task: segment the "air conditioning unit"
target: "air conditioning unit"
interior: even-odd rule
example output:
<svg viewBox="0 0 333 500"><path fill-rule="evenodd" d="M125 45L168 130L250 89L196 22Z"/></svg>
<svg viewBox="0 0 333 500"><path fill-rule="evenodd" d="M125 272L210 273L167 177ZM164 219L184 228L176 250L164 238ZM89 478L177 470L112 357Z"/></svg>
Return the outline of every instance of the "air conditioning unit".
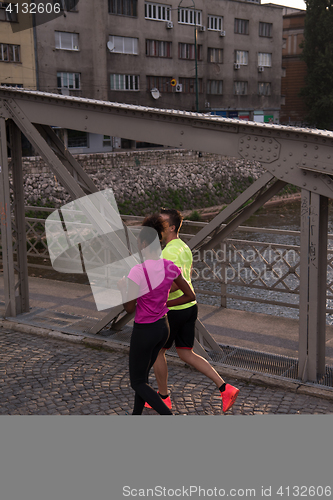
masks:
<svg viewBox="0 0 333 500"><path fill-rule="evenodd" d="M172 21L168 21L166 24L166 28L168 29L172 29L173 27L173 22Z"/></svg>
<svg viewBox="0 0 333 500"><path fill-rule="evenodd" d="M199 26L199 31L203 32L206 31L206 27L204 26Z"/></svg>
<svg viewBox="0 0 333 500"><path fill-rule="evenodd" d="M175 91L178 92L182 92L182 84L177 83L175 87Z"/></svg>
<svg viewBox="0 0 333 500"><path fill-rule="evenodd" d="M258 72L264 72L264 67L262 66L258 66Z"/></svg>
<svg viewBox="0 0 333 500"><path fill-rule="evenodd" d="M236 70L240 69L241 66L240 63L234 63L234 69Z"/></svg>
<svg viewBox="0 0 333 500"><path fill-rule="evenodd" d="M222 37L226 36L226 32L224 30L220 32L220 36Z"/></svg>

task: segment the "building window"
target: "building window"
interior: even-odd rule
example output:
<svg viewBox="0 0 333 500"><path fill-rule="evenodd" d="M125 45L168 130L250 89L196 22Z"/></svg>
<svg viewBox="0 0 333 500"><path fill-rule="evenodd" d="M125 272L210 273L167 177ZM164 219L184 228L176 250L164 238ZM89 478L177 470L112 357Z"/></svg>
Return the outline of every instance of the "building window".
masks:
<svg viewBox="0 0 333 500"><path fill-rule="evenodd" d="M147 90L150 90L154 88L157 88L160 92L165 93L169 93L173 92L173 88L171 84L172 77L154 76L147 76L146 81L147 86Z"/></svg>
<svg viewBox="0 0 333 500"><path fill-rule="evenodd" d="M207 83L207 94L218 95L222 95L223 80L208 80Z"/></svg>
<svg viewBox="0 0 333 500"><path fill-rule="evenodd" d="M179 43L179 59L182 59L195 60L195 44L181 43ZM202 45L197 45L197 58L198 60L202 60Z"/></svg>
<svg viewBox="0 0 333 500"><path fill-rule="evenodd" d="M138 53L138 38L125 37L121 36L109 36L109 41L113 44L113 48L110 52L117 53L137 55Z"/></svg>
<svg viewBox="0 0 333 500"><path fill-rule="evenodd" d="M269 67L271 67L272 63L272 54L270 53L258 53L258 66Z"/></svg>
<svg viewBox="0 0 333 500"><path fill-rule="evenodd" d="M208 62L213 63L219 63L219 64L223 63L223 49L215 48L210 48L209 46L208 51Z"/></svg>
<svg viewBox="0 0 333 500"><path fill-rule="evenodd" d="M249 21L247 20L239 19L235 18L234 23L234 33L243 34L247 35L249 32Z"/></svg>
<svg viewBox="0 0 333 500"><path fill-rule="evenodd" d="M108 4L109 12L110 14L114 14L126 16L137 17L137 0L109 0Z"/></svg>
<svg viewBox="0 0 333 500"><path fill-rule="evenodd" d="M58 72L57 73L57 85L58 89L67 88L67 89L78 90L80 89L80 73Z"/></svg>
<svg viewBox="0 0 333 500"><path fill-rule="evenodd" d="M244 51L236 50L235 53L235 60L234 62L239 64L242 65L248 65L248 51Z"/></svg>
<svg viewBox="0 0 333 500"><path fill-rule="evenodd" d="M68 50L74 50L78 51L79 50L79 46L78 41L79 35L76 33L63 32L55 31L55 48L59 49Z"/></svg>
<svg viewBox="0 0 333 500"><path fill-rule="evenodd" d="M78 131L74 130L67 129L68 147L71 148L83 147L87 148L88 146L88 136L87 132Z"/></svg>
<svg viewBox="0 0 333 500"><path fill-rule="evenodd" d="M186 24L193 25L201 26L202 22L202 11L189 8L180 8L178 11L178 23L182 24Z"/></svg>
<svg viewBox="0 0 333 500"><path fill-rule="evenodd" d="M0 46L0 61L5 62L20 62L20 46L18 45L6 44L1 43Z"/></svg>
<svg viewBox="0 0 333 500"><path fill-rule="evenodd" d="M171 58L171 50L172 44L171 42L146 39L146 56L153 57L158 57Z"/></svg>
<svg viewBox="0 0 333 500"><path fill-rule="evenodd" d="M234 95L247 95L247 90L248 82L244 81L234 81Z"/></svg>
<svg viewBox="0 0 333 500"><path fill-rule="evenodd" d="M259 23L259 36L266 37L272 37L272 23L260 22Z"/></svg>
<svg viewBox="0 0 333 500"><path fill-rule="evenodd" d="M165 21L170 21L171 19L171 7L167 5L153 3L149 2L145 2L145 18L150 20Z"/></svg>
<svg viewBox="0 0 333 500"><path fill-rule="evenodd" d="M208 30L222 31L223 29L223 17L217 16L213 16L209 15L208 18Z"/></svg>
<svg viewBox="0 0 333 500"><path fill-rule="evenodd" d="M196 79L194 78L179 78L179 82L182 86L182 92L185 93L195 94L196 92ZM203 93L203 82L201 78L199 78L198 81L198 93Z"/></svg>
<svg viewBox="0 0 333 500"><path fill-rule="evenodd" d="M0 21L14 22L18 22L17 8L14 3L12 4L5 2L0 2Z"/></svg>
<svg viewBox="0 0 333 500"><path fill-rule="evenodd" d="M271 94L271 83L267 82L258 82L258 93L259 95L270 96Z"/></svg>
<svg viewBox="0 0 333 500"><path fill-rule="evenodd" d="M110 89L113 90L134 91L138 91L139 89L139 77L140 76L136 75L111 74L110 77Z"/></svg>
<svg viewBox="0 0 333 500"><path fill-rule="evenodd" d="M53 3L56 4L60 4L60 9L64 11L73 12L78 12L77 5L79 1L80 0L54 0Z"/></svg>
<svg viewBox="0 0 333 500"><path fill-rule="evenodd" d="M107 135L103 135L103 147L111 147L112 145L112 136Z"/></svg>

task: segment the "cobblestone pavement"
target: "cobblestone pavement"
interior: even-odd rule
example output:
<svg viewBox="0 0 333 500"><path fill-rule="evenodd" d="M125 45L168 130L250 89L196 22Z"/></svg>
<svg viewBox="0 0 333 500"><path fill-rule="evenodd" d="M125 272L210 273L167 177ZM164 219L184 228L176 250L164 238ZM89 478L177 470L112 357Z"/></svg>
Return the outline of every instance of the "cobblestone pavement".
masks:
<svg viewBox="0 0 333 500"><path fill-rule="evenodd" d="M54 339L19 333L5 328L0 328L0 415L60 415L123 415L131 412L134 394L129 385L128 362L128 353L119 351L110 352ZM226 413L247 415L262 414L324 414L333 413L333 401L311 395L297 394L284 389L261 386L238 380L226 380L240 387L241 391L235 405ZM175 412L190 415L221 415L221 399L218 391L212 382L198 372L187 367L169 363L169 383ZM143 413L154 415L155 411L145 409Z"/></svg>

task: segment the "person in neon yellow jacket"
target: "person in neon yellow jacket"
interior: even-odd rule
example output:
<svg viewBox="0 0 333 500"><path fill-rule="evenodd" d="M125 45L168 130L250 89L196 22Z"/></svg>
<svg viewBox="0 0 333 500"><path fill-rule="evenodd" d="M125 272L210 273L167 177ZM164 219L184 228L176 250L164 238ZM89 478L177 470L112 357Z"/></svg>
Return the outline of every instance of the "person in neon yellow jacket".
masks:
<svg viewBox="0 0 333 500"><path fill-rule="evenodd" d="M186 363L205 375L213 381L219 389L221 394L224 413L235 403L239 389L225 382L207 360L193 352L195 333L195 323L197 318L198 310L196 300L179 305L169 307L168 318L170 329L170 334L168 339L164 346L159 353L157 358L153 366L156 379L158 386L158 393L168 407L172 409L172 404L168 390L168 369L165 354L166 350L170 348L174 342L179 357ZM179 237L179 232L183 218L179 211L174 209L161 209L160 214L162 218L166 223L166 227L163 233L163 242L165 246L162 252L163 258L171 261L181 269L183 276L193 290L191 282L191 275L193 259L192 253L190 249ZM173 284L171 288L168 300L172 300L181 296L183 292L178 289L177 285ZM145 407L150 407L147 403Z"/></svg>

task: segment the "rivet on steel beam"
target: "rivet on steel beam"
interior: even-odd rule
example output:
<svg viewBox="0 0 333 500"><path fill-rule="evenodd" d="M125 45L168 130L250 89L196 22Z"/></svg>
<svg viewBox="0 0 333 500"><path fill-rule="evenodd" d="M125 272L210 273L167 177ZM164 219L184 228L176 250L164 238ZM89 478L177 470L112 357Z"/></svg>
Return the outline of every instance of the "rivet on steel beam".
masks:
<svg viewBox="0 0 333 500"><path fill-rule="evenodd" d="M184 135L184 131L183 130L179 133L182 135Z"/></svg>
<svg viewBox="0 0 333 500"><path fill-rule="evenodd" d="M272 143L272 139L269 139L268 143L269 141L270 145Z"/></svg>
<svg viewBox="0 0 333 500"><path fill-rule="evenodd" d="M239 148L239 151L243 151L243 148Z"/></svg>
<svg viewBox="0 0 333 500"><path fill-rule="evenodd" d="M330 159L331 157L331 155L328 155L327 158Z"/></svg>
<svg viewBox="0 0 333 500"><path fill-rule="evenodd" d="M303 184L303 187L307 186L306 185L305 181Z"/></svg>
<svg viewBox="0 0 333 500"><path fill-rule="evenodd" d="M266 159L268 162L270 159L270 157L268 155Z"/></svg>
<svg viewBox="0 0 333 500"><path fill-rule="evenodd" d="M274 149L278 149L278 145L273 146L276 148Z"/></svg>
<svg viewBox="0 0 333 500"><path fill-rule="evenodd" d="M184 144L183 143L179 143L180 147Z"/></svg>
<svg viewBox="0 0 333 500"><path fill-rule="evenodd" d="M307 148L307 144L304 144L303 147L306 148Z"/></svg>
<svg viewBox="0 0 333 500"><path fill-rule="evenodd" d="M239 141L242 143L245 141L242 139Z"/></svg>
<svg viewBox="0 0 333 500"><path fill-rule="evenodd" d="M318 150L318 146L316 144L315 149L316 150Z"/></svg>
<svg viewBox="0 0 333 500"><path fill-rule="evenodd" d="M317 190L317 187L315 186L314 185L313 190Z"/></svg>
<svg viewBox="0 0 333 500"><path fill-rule="evenodd" d="M249 140L251 140L251 137L249 136L246 138Z"/></svg>
<svg viewBox="0 0 333 500"><path fill-rule="evenodd" d="M263 139L260 141L265 142L265 138L261 138Z"/></svg>
<svg viewBox="0 0 333 500"><path fill-rule="evenodd" d="M291 152L290 151L289 156L292 156L294 154Z"/></svg>
<svg viewBox="0 0 333 500"><path fill-rule="evenodd" d="M258 141L258 137L254 137L254 140L257 141Z"/></svg>

